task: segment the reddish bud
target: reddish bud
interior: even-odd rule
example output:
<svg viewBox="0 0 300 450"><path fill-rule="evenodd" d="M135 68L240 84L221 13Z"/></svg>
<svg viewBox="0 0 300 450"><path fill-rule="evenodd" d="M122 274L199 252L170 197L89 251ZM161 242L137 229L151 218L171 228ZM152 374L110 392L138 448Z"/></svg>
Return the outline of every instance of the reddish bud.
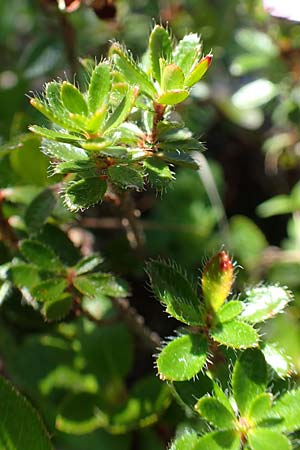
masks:
<svg viewBox="0 0 300 450"><path fill-rule="evenodd" d="M205 303L215 311L216 311L220 308L227 298L231 290L234 275L233 264L228 254L224 251L221 251L213 256L204 267L202 278L202 289Z"/></svg>

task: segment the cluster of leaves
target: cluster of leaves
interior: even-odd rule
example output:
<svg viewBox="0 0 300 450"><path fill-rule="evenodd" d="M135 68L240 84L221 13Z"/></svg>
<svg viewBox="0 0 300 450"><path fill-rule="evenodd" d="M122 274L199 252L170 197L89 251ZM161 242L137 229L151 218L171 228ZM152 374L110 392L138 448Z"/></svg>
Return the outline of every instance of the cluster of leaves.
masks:
<svg viewBox="0 0 300 450"><path fill-rule="evenodd" d="M174 177L170 166L177 164L193 168L198 168L188 152L198 150L203 147L180 122L175 122L168 116L173 106L187 99L191 87L203 77L211 62L211 55L201 58L201 45L199 36L195 34L187 35L174 46L169 32L161 26L156 25L151 34L149 40L148 58L141 64L136 63L127 50L117 43L113 44L110 50L110 58L97 64L89 60L83 61L87 74L87 85L83 92L68 81L53 81L46 84L44 95L31 99L31 104L53 123L53 128L47 128L36 125L30 126L30 130L43 137L42 149L54 162L53 173L64 176L64 200L69 209L73 211L86 208L102 200L107 190L108 183L118 189L143 189L146 180L157 190L163 190ZM135 121L127 120L130 114Z"/></svg>
<svg viewBox="0 0 300 450"><path fill-rule="evenodd" d="M116 297L124 297L129 294L124 282L117 280L112 274L100 272L92 273L103 261L99 255L92 255L83 258L72 267L68 267L59 257L53 248L37 239L25 239L19 243L20 256L15 258L10 262L1 266L1 278L6 281L1 290L2 294L1 302L8 295L12 285L20 289L25 299L40 311L48 321L59 320L68 315L73 307L82 303L82 296L93 298L101 296Z"/></svg>
<svg viewBox="0 0 300 450"><path fill-rule="evenodd" d="M247 289L244 294L237 298L226 301L231 291L234 275L234 270L232 262L229 256L225 251L221 251L210 259L204 268L201 280L202 296L198 292L197 283L191 282L183 272L173 265L158 261L148 262L147 269L153 290L157 298L166 308L166 312L191 328L180 330L179 336L172 338L160 352L157 359L157 367L161 378L165 380L176 381L190 380L197 375L214 356L216 346L220 345L235 349L244 349L259 346L259 332L254 326L281 313L291 299L291 294L284 288L277 285L259 286ZM280 365L277 358L266 357L275 370L280 372ZM266 354L271 351L267 346Z"/></svg>
<svg viewBox="0 0 300 450"><path fill-rule="evenodd" d="M187 430L172 443L171 450L215 450L228 449L232 450L247 449L256 450L277 448L283 450L288 450L292 448L291 434L300 428L299 411L300 388L293 389L281 395L274 400L271 390L268 386L268 375L266 361L259 349L249 349L244 351L234 365L231 382L231 390L226 394L217 383L213 382L213 395L205 395L198 400L194 407L196 411L207 423L213 430L200 437L193 430Z"/></svg>

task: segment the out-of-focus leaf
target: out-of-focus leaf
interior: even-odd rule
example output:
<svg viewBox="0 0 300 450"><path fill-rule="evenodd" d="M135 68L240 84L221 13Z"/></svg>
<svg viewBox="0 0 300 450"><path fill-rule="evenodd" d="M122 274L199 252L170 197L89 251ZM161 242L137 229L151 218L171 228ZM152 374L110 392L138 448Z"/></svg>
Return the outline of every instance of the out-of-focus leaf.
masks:
<svg viewBox="0 0 300 450"><path fill-rule="evenodd" d="M278 95L277 86L270 81L266 79L258 79L243 86L233 95L232 100L233 104L238 108L245 109L251 109L263 106Z"/></svg>
<svg viewBox="0 0 300 450"><path fill-rule="evenodd" d="M36 240L32 240L28 239L22 241L20 247L20 251L25 257L29 261L40 269L53 271L57 272L61 271L63 267L60 261L52 249L43 244Z"/></svg>
<svg viewBox="0 0 300 450"><path fill-rule="evenodd" d="M33 232L38 231L44 224L48 218L51 214L56 204L56 199L53 193L50 189L46 189L37 195L28 206L25 213L25 222L29 230Z"/></svg>
<svg viewBox="0 0 300 450"><path fill-rule="evenodd" d="M12 450L28 449L33 450L53 450L48 434L38 414L27 400L7 381L0 377L0 399L3 406L3 411L0 423L0 442L1 448Z"/></svg>
<svg viewBox="0 0 300 450"><path fill-rule="evenodd" d="M260 427L250 431L248 436L249 442L252 450L274 450L274 443L276 443L276 447L281 450L292 450L292 445L288 438L279 432L271 430L267 428L260 428Z"/></svg>
<svg viewBox="0 0 300 450"><path fill-rule="evenodd" d="M74 286L82 293L91 297L95 297L99 294L114 297L126 297L128 294L128 290L126 284L120 280L116 279L113 275L109 274L99 273L95 274L76 277L74 280Z"/></svg>
<svg viewBox="0 0 300 450"><path fill-rule="evenodd" d="M238 435L235 431L214 431L216 432L211 432L204 435L203 437L199 438L196 444L193 448L193 450L240 450L240 439Z"/></svg>

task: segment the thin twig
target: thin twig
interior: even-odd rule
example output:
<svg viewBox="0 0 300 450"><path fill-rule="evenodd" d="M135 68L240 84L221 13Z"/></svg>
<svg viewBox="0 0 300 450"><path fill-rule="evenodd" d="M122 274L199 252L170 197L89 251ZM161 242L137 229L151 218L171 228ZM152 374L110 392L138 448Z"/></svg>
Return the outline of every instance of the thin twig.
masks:
<svg viewBox="0 0 300 450"><path fill-rule="evenodd" d="M123 217L121 222L123 226L126 231L127 238L131 247L135 250L140 254L144 253L143 252L145 240L143 229L138 219L140 215L140 211L136 209L136 207L132 196L130 192L126 192L120 195L120 211Z"/></svg>
<svg viewBox="0 0 300 450"><path fill-rule="evenodd" d="M115 299L111 299L113 303L119 311L124 321L135 335L142 340L144 344L149 350L154 351L158 348L161 342L160 336L155 332L151 330L145 325L145 321L143 317L132 307L127 299L113 298Z"/></svg>

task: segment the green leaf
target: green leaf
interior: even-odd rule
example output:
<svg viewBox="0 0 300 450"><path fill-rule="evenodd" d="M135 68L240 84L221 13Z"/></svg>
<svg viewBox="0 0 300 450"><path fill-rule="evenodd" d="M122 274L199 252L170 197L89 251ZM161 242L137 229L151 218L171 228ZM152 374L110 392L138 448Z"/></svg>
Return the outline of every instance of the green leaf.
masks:
<svg viewBox="0 0 300 450"><path fill-rule="evenodd" d="M112 183L122 188L126 189L133 188L138 190L142 190L144 185L144 181L142 172L128 166L120 165L113 165L108 170L108 174Z"/></svg>
<svg viewBox="0 0 300 450"><path fill-rule="evenodd" d="M64 197L67 207L72 211L76 211L85 209L101 201L102 201L107 188L106 182L98 177L91 177L89 178L83 179L68 184L67 188L66 188Z"/></svg>
<svg viewBox="0 0 300 450"><path fill-rule="evenodd" d="M249 349L244 351L238 360L236 361L233 372L232 381L233 394L241 414L246 414L249 410L252 400L260 394L264 393L267 383L267 374L266 363L263 354L258 349Z"/></svg>
<svg viewBox="0 0 300 450"><path fill-rule="evenodd" d="M43 101L36 98L32 98L34 99L31 99L30 104L48 119L52 122L67 130L72 131L78 132L80 129L74 122L70 120L69 115L67 118L65 112L61 115L56 115L52 109Z"/></svg>
<svg viewBox="0 0 300 450"><path fill-rule="evenodd" d="M258 323L273 317L277 314L281 312L292 299L291 293L285 288L275 285L271 285L267 286L260 286L252 288L246 290L245 294L246 294L244 309L241 315L242 319L251 323Z"/></svg>
<svg viewBox="0 0 300 450"><path fill-rule="evenodd" d="M99 255L97 254L93 254L85 257L78 262L74 268L77 276L81 275L94 270L97 267L103 262L103 258Z"/></svg>
<svg viewBox="0 0 300 450"><path fill-rule="evenodd" d="M102 62L97 65L93 70L90 80L89 88L88 93L88 105L90 112L94 113L102 107L104 102L107 100L110 91L111 85L111 69L110 65L106 62Z"/></svg>
<svg viewBox="0 0 300 450"><path fill-rule="evenodd" d="M240 439L236 432L232 431L217 431L215 432L208 433L201 437L195 446L192 450L240 450Z"/></svg>
<svg viewBox="0 0 300 450"><path fill-rule="evenodd" d="M278 400L275 403L271 411L269 416L272 418L281 419L275 426L280 431L289 433L300 429L300 389L293 389L280 396Z"/></svg>
<svg viewBox="0 0 300 450"><path fill-rule="evenodd" d="M192 334L185 334L185 335L177 337L165 346L160 353L157 360L157 367L161 379L175 381L182 381L191 379L199 373L205 364L207 356L208 345L206 339L200 335Z"/></svg>
<svg viewBox="0 0 300 450"><path fill-rule="evenodd" d="M228 410L218 399L211 397L205 396L200 399L195 406L196 411L203 417L212 425L222 430L235 428L236 419L231 410Z"/></svg>
<svg viewBox="0 0 300 450"><path fill-rule="evenodd" d="M171 402L170 392L167 385L161 382L155 376L151 375L139 379L129 391L127 401L116 410L111 416L109 421L108 430L113 433L122 433L148 426L158 421L160 415L164 412Z"/></svg>
<svg viewBox="0 0 300 450"><path fill-rule="evenodd" d="M280 433L266 428L260 428L260 427L249 431L248 438L252 450L273 450L276 448L282 450L292 450L292 445L288 438Z"/></svg>
<svg viewBox="0 0 300 450"><path fill-rule="evenodd" d="M103 123L104 125L107 115L107 113L108 105L104 104L102 108L98 109L88 120L86 124L86 129L91 133L98 133L103 127Z"/></svg>
<svg viewBox="0 0 300 450"><path fill-rule="evenodd" d="M60 163L56 165L54 169L54 173L59 174L68 174L73 173L80 174L80 176L84 178L88 178L93 176L97 176L97 168L95 163L96 162L91 159L92 160L84 160L65 162L65 161Z"/></svg>
<svg viewBox="0 0 300 450"><path fill-rule="evenodd" d="M276 372L279 377L285 377L290 375L295 372L295 368L290 357L285 353L283 349L280 349L276 343L266 343L261 350L262 350L266 361L268 365L272 367L272 369Z"/></svg>
<svg viewBox="0 0 300 450"><path fill-rule="evenodd" d="M28 264L22 263L17 263L10 268L9 272L10 278L17 287L22 288L24 287L30 290L33 287L40 282L39 271L37 267Z"/></svg>
<svg viewBox="0 0 300 450"><path fill-rule="evenodd" d="M181 69L175 64L169 64L165 66L162 74L161 87L163 91L170 91L183 88L184 80L184 75Z"/></svg>
<svg viewBox="0 0 300 450"><path fill-rule="evenodd" d="M31 291L33 298L37 300L42 302L51 301L58 299L61 295L67 286L66 279L57 277L58 278L49 279L38 284L34 286L34 287Z"/></svg>
<svg viewBox="0 0 300 450"><path fill-rule="evenodd" d="M29 127L30 131L31 131L40 136L44 138L60 142L69 143L77 143L77 142L82 140L82 138L78 136L72 135L66 133L55 131L44 127L36 126L38 125L33 125Z"/></svg>
<svg viewBox="0 0 300 450"><path fill-rule="evenodd" d="M262 393L255 397L251 403L249 410L248 417L249 415L250 420L254 420L256 424L258 423L265 418L269 413L271 409L273 399L272 394L268 393Z"/></svg>
<svg viewBox="0 0 300 450"><path fill-rule="evenodd" d="M243 86L233 95L232 100L235 107L243 109L251 109L260 107L264 105L274 98L279 93L277 86L270 81L266 79L257 79Z"/></svg>
<svg viewBox="0 0 300 450"><path fill-rule="evenodd" d="M24 257L29 261L40 269L49 271L60 272L63 268L62 264L54 252L50 248L38 241L34 240L26 239L21 242L20 246L20 250Z"/></svg>
<svg viewBox="0 0 300 450"><path fill-rule="evenodd" d="M75 114L84 115L84 116L88 114L88 108L85 100L83 96L79 90L72 84L66 81L63 81L61 89L61 98L64 105L68 110L71 113Z"/></svg>
<svg viewBox="0 0 300 450"><path fill-rule="evenodd" d="M186 381L182 381L172 382L170 386L172 390L172 393L179 404L183 408L186 413L187 417L195 416L195 406L197 399L202 397L213 389L213 384L211 379L205 374L200 372L194 379Z"/></svg>
<svg viewBox="0 0 300 450"><path fill-rule="evenodd" d="M185 152L178 149L175 151L169 151L165 150L157 155L169 163L188 168L195 170L196 170L200 167L198 165L189 154Z"/></svg>
<svg viewBox="0 0 300 450"><path fill-rule="evenodd" d="M221 344L232 348L243 349L257 346L259 338L257 331L250 325L240 321L236 320L232 320L232 321L217 325L211 329L210 334L212 338L216 341Z"/></svg>
<svg viewBox="0 0 300 450"><path fill-rule="evenodd" d="M160 58L162 58L168 62L171 58L172 52L172 43L168 31L163 27L157 24L152 31L149 38L149 46L151 66L152 73L155 79L160 83L161 79L160 64Z"/></svg>
<svg viewBox="0 0 300 450"><path fill-rule="evenodd" d="M74 280L74 285L78 291L85 295L92 297L96 297L98 295L106 295L112 297L125 297L129 294L126 284L120 280L119 280L110 274L99 273L90 275L76 277Z"/></svg>
<svg viewBox="0 0 300 450"><path fill-rule="evenodd" d="M192 70L187 76L185 80L185 86L189 88L193 86L196 83L204 76L208 69L211 63L212 59L212 55L210 54L200 60L198 64Z"/></svg>
<svg viewBox="0 0 300 450"><path fill-rule="evenodd" d="M156 93L156 90L152 82L147 75L128 54L118 43L114 43L110 50L110 54L113 55L117 66L124 75L126 81L132 85L138 85L143 93L147 95L151 98L155 97Z"/></svg>
<svg viewBox="0 0 300 450"><path fill-rule="evenodd" d="M117 107L113 112L105 124L103 130L107 132L114 128L116 128L124 122L130 113L134 105L136 99L138 95L139 89L137 86L129 86L126 93L122 100Z"/></svg>
<svg viewBox="0 0 300 450"><path fill-rule="evenodd" d="M149 183L152 187L158 189L156 190L161 190L165 188L173 179L173 174L169 167L166 163L159 159L154 157L150 157L145 160L143 164L145 169L146 169Z"/></svg>
<svg viewBox="0 0 300 450"><path fill-rule="evenodd" d="M223 391L217 382L213 382L213 392L215 397L224 405L227 410L232 411L233 411L232 408L230 401L230 400L227 396Z"/></svg>
<svg viewBox="0 0 300 450"><path fill-rule="evenodd" d="M53 450L48 434L39 416L36 411L26 399L18 393L12 385L0 376L0 400L2 407L2 411L0 425L0 445L1 449L14 450L28 449L33 450Z"/></svg>
<svg viewBox="0 0 300 450"><path fill-rule="evenodd" d="M158 96L156 100L158 104L169 105L174 105L182 102L189 96L189 92L187 90L181 89L173 89L171 90L165 91L165 92Z"/></svg>
<svg viewBox="0 0 300 450"><path fill-rule="evenodd" d="M192 430L186 430L188 431L184 431L184 433L173 442L170 448L170 450L193 450L195 445L198 441L198 437L196 433Z"/></svg>
<svg viewBox="0 0 300 450"><path fill-rule="evenodd" d="M260 217L266 218L271 217L275 215L289 214L299 210L300 204L299 200L296 201L291 197L287 195L278 195L260 204L257 208L257 212Z"/></svg>
<svg viewBox="0 0 300 450"><path fill-rule="evenodd" d="M235 318L240 314L243 309L243 303L237 300L232 300L222 305L222 307L218 310L217 315L218 321L222 323L224 323L230 321Z"/></svg>
<svg viewBox="0 0 300 450"><path fill-rule="evenodd" d="M25 217L24 217L27 228L32 232L35 232L40 230L51 214L56 204L56 199L53 193L50 189L46 189L37 195L28 206L25 212Z"/></svg>
<svg viewBox="0 0 300 450"><path fill-rule="evenodd" d="M181 39L175 48L173 53L173 57L174 61L182 70L186 76L198 58L199 58L201 50L200 36L195 33L191 33L184 36L182 40Z"/></svg>
<svg viewBox="0 0 300 450"><path fill-rule="evenodd" d="M166 307L166 311L178 320L189 325L198 325L202 324L203 314L203 307L196 293L196 289L180 271L176 268L163 262L157 261L152 261L147 264L146 270L149 276L152 288L155 295Z"/></svg>
<svg viewBox="0 0 300 450"><path fill-rule="evenodd" d="M53 300L49 300L44 303L42 311L43 314L48 321L55 321L60 320L66 316L70 311L72 307L72 298L70 295L66 294L60 298Z"/></svg>
<svg viewBox="0 0 300 450"><path fill-rule="evenodd" d="M66 233L57 226L47 223L42 229L38 236L40 241L52 248L56 255L58 255L63 264L67 266L73 266L78 262L80 258L80 254L79 250L68 237Z"/></svg>
<svg viewBox="0 0 300 450"><path fill-rule="evenodd" d="M42 151L48 156L53 157L56 159L64 161L69 161L88 160L88 155L86 151L81 148L68 144L60 143L52 141L47 140L43 140L42 145Z"/></svg>

